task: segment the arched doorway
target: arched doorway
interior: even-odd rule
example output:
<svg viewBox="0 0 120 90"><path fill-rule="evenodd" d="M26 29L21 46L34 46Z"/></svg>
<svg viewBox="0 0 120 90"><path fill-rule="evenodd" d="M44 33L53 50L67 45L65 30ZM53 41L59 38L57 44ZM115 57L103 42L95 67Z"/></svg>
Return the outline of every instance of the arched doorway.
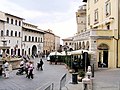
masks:
<svg viewBox="0 0 120 90"><path fill-rule="evenodd" d="M98 67L108 67L108 54L109 46L106 44L103 43L101 44L97 47L99 51L99 55L97 56L99 56Z"/></svg>
<svg viewBox="0 0 120 90"><path fill-rule="evenodd" d="M86 50L89 50L89 41L87 41L86 44Z"/></svg>
<svg viewBox="0 0 120 90"><path fill-rule="evenodd" d="M37 53L37 48L34 44L32 48L32 55L36 55Z"/></svg>

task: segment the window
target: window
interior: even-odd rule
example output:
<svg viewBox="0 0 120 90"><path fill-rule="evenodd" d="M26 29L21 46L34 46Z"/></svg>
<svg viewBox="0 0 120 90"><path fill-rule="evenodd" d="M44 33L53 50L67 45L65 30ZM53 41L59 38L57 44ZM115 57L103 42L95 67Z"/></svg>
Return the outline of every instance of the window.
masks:
<svg viewBox="0 0 120 90"><path fill-rule="evenodd" d="M7 16L7 23L9 23L9 18Z"/></svg>
<svg viewBox="0 0 120 90"><path fill-rule="evenodd" d="M94 4L95 3L99 0L94 0Z"/></svg>
<svg viewBox="0 0 120 90"><path fill-rule="evenodd" d="M32 37L32 42L34 42L34 37Z"/></svg>
<svg viewBox="0 0 120 90"><path fill-rule="evenodd" d="M43 42L42 38L41 37L41 42Z"/></svg>
<svg viewBox="0 0 120 90"><path fill-rule="evenodd" d="M64 44L67 45L67 42Z"/></svg>
<svg viewBox="0 0 120 90"><path fill-rule="evenodd" d="M37 37L35 37L35 42L37 42Z"/></svg>
<svg viewBox="0 0 120 90"><path fill-rule="evenodd" d="M21 34L19 31L19 36L20 38Z"/></svg>
<svg viewBox="0 0 120 90"><path fill-rule="evenodd" d="M3 30L1 30L1 36L3 36Z"/></svg>
<svg viewBox="0 0 120 90"><path fill-rule="evenodd" d="M13 19L11 19L11 24L13 24Z"/></svg>
<svg viewBox="0 0 120 90"><path fill-rule="evenodd" d="M94 13L94 21L97 22L98 22L98 9L96 9Z"/></svg>
<svg viewBox="0 0 120 90"><path fill-rule="evenodd" d="M19 21L19 26L21 26L21 21Z"/></svg>
<svg viewBox="0 0 120 90"><path fill-rule="evenodd" d="M17 25L17 20L15 20L15 25Z"/></svg>
<svg viewBox="0 0 120 90"><path fill-rule="evenodd" d="M15 35L17 38L17 31L15 31Z"/></svg>
<svg viewBox="0 0 120 90"><path fill-rule="evenodd" d="M29 35L29 41L31 41L31 37Z"/></svg>
<svg viewBox="0 0 120 90"><path fill-rule="evenodd" d="M9 36L9 30L7 30L6 35L7 36Z"/></svg>
<svg viewBox="0 0 120 90"><path fill-rule="evenodd" d="M25 36L25 41L27 41L27 36Z"/></svg>
<svg viewBox="0 0 120 90"><path fill-rule="evenodd" d="M106 13L105 11L107 17L108 16L111 14L111 5L110 0L108 0L105 4Z"/></svg>
<svg viewBox="0 0 120 90"><path fill-rule="evenodd" d="M11 36L13 36L13 31L11 31Z"/></svg>
<svg viewBox="0 0 120 90"><path fill-rule="evenodd" d="M40 42L40 38L38 38L38 42Z"/></svg>

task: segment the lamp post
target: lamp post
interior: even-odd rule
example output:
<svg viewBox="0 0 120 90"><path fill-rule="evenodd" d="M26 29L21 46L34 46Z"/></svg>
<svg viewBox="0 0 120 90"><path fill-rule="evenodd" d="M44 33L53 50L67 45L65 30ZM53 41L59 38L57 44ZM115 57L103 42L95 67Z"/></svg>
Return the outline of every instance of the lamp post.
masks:
<svg viewBox="0 0 120 90"><path fill-rule="evenodd" d="M65 48L65 52L66 56L65 61L68 66L67 59L67 48Z"/></svg>

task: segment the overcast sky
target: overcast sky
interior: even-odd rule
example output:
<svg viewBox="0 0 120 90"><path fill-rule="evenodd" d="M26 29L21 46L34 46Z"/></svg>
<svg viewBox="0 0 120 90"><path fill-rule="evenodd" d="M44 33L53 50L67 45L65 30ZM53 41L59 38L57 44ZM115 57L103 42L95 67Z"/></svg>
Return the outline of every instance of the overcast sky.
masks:
<svg viewBox="0 0 120 90"><path fill-rule="evenodd" d="M0 0L0 11L15 15L16 16L20 17L25 19L25 22L30 23L36 25L41 29L45 30L50 29L54 31L52 32L61 37L61 39L69 37L74 35L77 31L77 27L76 22L75 13L78 9L80 5L83 5L82 0Z"/></svg>

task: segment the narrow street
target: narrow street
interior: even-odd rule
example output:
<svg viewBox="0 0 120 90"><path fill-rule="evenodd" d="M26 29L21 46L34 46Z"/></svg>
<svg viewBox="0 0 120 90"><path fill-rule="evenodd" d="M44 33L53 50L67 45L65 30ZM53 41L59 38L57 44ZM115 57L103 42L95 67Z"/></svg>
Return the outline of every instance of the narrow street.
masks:
<svg viewBox="0 0 120 90"><path fill-rule="evenodd" d="M10 75L9 79L5 79L2 77L0 77L0 90L37 90L39 88L44 86L45 84L50 83L54 83L54 90L59 90L60 84L60 80L65 73L67 73L67 81L71 80L70 79L70 73L69 75L68 71L64 65L53 65L55 64L50 65L48 61L44 59L43 71L37 71L36 68L36 64L39 60L39 58L35 58L37 59L34 59L34 63L35 67L34 72L35 76L34 74L34 79L28 79L24 76L26 75L16 75L17 70L13 70L10 74Z"/></svg>

